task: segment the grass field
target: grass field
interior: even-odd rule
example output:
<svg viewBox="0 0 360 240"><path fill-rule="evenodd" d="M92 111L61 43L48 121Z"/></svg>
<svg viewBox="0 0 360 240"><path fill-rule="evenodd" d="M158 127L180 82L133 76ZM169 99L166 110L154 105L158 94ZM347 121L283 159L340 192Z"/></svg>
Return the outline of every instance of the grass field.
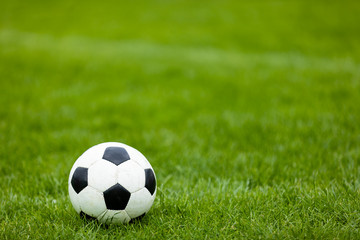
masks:
<svg viewBox="0 0 360 240"><path fill-rule="evenodd" d="M3 0L0 4L0 239L117 239L121 238L186 239L274 238L339 239L360 238L360 3L356 1L134 1L15 1ZM79 218L70 203L67 191L68 174L76 158L89 147L107 141L123 142L140 150L150 161L157 175L158 194L150 213L141 221L133 224L106 227Z"/></svg>

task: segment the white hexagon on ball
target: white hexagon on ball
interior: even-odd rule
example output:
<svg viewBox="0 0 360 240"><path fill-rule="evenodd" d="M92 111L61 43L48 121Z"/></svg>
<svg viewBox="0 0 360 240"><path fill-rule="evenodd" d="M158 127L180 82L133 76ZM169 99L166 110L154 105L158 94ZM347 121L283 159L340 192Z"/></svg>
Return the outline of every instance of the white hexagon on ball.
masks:
<svg viewBox="0 0 360 240"><path fill-rule="evenodd" d="M146 189L144 188L134 193L132 193L129 201L125 210L127 213L131 218L135 218L140 216L145 213L147 213L151 207L153 203L154 198L153 200L151 193Z"/></svg>
<svg viewBox="0 0 360 240"><path fill-rule="evenodd" d="M145 178L144 169L138 164L135 161L131 160L125 162L117 167L117 179L118 183L124 187L129 191L132 193L139 190L145 186Z"/></svg>
<svg viewBox="0 0 360 240"><path fill-rule="evenodd" d="M109 142L96 145L84 152L76 161L71 169L68 183L70 200L75 210L86 218L95 219L102 223L109 224L116 224L125 223L144 215L149 211L154 201L156 194L156 179L155 174L150 164L144 156L137 150L125 144L113 142Z"/></svg>
<svg viewBox="0 0 360 240"><path fill-rule="evenodd" d="M91 165L88 171L88 185L93 187L98 190L102 192L106 190L115 184L116 184L117 168L111 163L107 161L100 159L102 160L98 160L92 165Z"/></svg>
<svg viewBox="0 0 360 240"><path fill-rule="evenodd" d="M99 222L107 224L113 223L114 224L128 223L131 219L127 213L124 211L108 210L101 215L97 218Z"/></svg>
<svg viewBox="0 0 360 240"><path fill-rule="evenodd" d="M78 194L78 201L82 212L92 217L96 217L100 216L100 214L106 211L106 206L104 201L103 194L95 189L89 186L88 186Z"/></svg>

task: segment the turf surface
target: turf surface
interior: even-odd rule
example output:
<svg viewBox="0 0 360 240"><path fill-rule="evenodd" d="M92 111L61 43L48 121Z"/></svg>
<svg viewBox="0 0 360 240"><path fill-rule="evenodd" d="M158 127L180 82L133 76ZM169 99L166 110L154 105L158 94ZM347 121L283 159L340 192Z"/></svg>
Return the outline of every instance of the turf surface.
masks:
<svg viewBox="0 0 360 240"><path fill-rule="evenodd" d="M101 1L0 1L0 239L108 239L131 238L178 239L235 238L292 238L329 239L359 238L360 218L360 106L360 4L356 1L140 1ZM157 175L158 195L150 212L142 221L127 225L106 227L80 219L71 206L67 192L67 179L71 166L79 155L93 145L107 141L119 141L139 149L150 161Z"/></svg>

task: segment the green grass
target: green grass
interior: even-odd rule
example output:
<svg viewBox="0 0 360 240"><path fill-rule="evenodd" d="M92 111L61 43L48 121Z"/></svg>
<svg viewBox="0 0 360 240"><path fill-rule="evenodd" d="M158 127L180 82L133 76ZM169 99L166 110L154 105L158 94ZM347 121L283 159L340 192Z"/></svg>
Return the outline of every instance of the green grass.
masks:
<svg viewBox="0 0 360 240"><path fill-rule="evenodd" d="M120 1L107 2L93 1L23 1L0 1L0 239L102 239L137 238L169 239L244 238L251 239L268 238L335 239L360 238L360 23L360 4L356 1L293 1ZM142 221L130 225L105 227L93 222L82 221L71 207L67 192L67 179L72 165L80 154L93 145L107 141L119 141L139 149L150 161L157 175L158 195L150 212Z"/></svg>

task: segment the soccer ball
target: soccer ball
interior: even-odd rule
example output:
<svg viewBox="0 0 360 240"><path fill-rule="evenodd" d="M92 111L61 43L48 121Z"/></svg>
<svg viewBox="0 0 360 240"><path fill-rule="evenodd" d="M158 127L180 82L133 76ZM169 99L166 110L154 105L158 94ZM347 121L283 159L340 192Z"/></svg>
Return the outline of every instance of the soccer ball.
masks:
<svg viewBox="0 0 360 240"><path fill-rule="evenodd" d="M80 215L90 219L96 219L100 222L106 224L115 224L126 223L134 219L143 217L150 209L154 201L156 194L156 178L152 167L145 157L137 150L125 144L113 142L109 142L96 145L84 152L75 162L70 172L68 183L69 197L74 208Z"/></svg>

